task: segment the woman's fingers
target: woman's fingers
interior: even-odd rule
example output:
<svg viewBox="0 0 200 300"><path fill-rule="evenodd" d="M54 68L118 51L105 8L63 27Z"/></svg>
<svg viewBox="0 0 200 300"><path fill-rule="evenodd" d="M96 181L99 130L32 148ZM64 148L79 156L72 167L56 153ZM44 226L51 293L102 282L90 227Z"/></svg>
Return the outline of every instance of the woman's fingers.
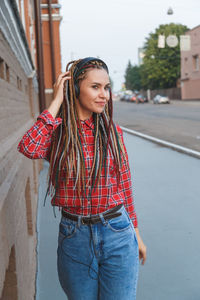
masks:
<svg viewBox="0 0 200 300"><path fill-rule="evenodd" d="M71 77L66 75L69 75L70 72L68 70L67 72L61 73L59 75L55 83L54 82L54 86L59 85L62 79L66 79L65 80L72 78Z"/></svg>
<svg viewBox="0 0 200 300"><path fill-rule="evenodd" d="M68 71L66 72L60 73L58 77L59 78L61 78L65 76L71 72Z"/></svg>
<svg viewBox="0 0 200 300"><path fill-rule="evenodd" d="M53 84L54 90L54 98L58 100L61 103L63 100L63 92L64 82L71 79L71 76L69 76L69 71L62 73L61 73L58 77L54 85Z"/></svg>
<svg viewBox="0 0 200 300"><path fill-rule="evenodd" d="M61 84L63 87L64 82L67 80L71 79L72 78L68 76L69 77L63 77L60 82L60 86Z"/></svg>
<svg viewBox="0 0 200 300"><path fill-rule="evenodd" d="M144 244L140 247L139 252L139 259L141 260L141 264L144 265L145 262L147 257L146 250L147 252L146 246Z"/></svg>

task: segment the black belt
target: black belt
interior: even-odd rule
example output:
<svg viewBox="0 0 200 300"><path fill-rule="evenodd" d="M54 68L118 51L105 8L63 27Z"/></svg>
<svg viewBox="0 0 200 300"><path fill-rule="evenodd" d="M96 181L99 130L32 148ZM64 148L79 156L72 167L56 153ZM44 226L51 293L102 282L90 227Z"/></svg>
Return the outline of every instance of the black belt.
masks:
<svg viewBox="0 0 200 300"><path fill-rule="evenodd" d="M107 211L102 213L103 216L105 220L108 220L117 217L121 215L121 212L117 212L123 205L124 204L119 204L121 205L115 206L115 207L110 209ZM87 217L85 216L81 216L81 223L87 225L91 224L95 224L101 222L101 219L99 215L92 216L92 215ZM69 219L76 221L78 221L79 216L71 214L67 212L62 209L62 216Z"/></svg>

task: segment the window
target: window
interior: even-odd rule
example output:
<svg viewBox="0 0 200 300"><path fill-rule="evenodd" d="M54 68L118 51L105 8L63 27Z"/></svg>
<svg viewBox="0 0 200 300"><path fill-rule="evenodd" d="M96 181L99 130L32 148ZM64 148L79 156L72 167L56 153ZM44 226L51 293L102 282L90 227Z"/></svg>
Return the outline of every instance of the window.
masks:
<svg viewBox="0 0 200 300"><path fill-rule="evenodd" d="M22 90L22 81L17 75L17 88L20 90Z"/></svg>
<svg viewBox="0 0 200 300"><path fill-rule="evenodd" d="M185 57L183 63L184 61L184 65L185 75L187 78L188 74L188 57Z"/></svg>
<svg viewBox="0 0 200 300"><path fill-rule="evenodd" d="M28 85L26 83L25 88L25 93L28 94Z"/></svg>
<svg viewBox="0 0 200 300"><path fill-rule="evenodd" d="M0 78L4 79L4 61L0 56Z"/></svg>
<svg viewBox="0 0 200 300"><path fill-rule="evenodd" d="M199 71L199 55L194 55L193 58L193 68L195 71Z"/></svg>
<svg viewBox="0 0 200 300"><path fill-rule="evenodd" d="M5 65L6 69L6 79L9 83L10 81L10 72L9 67L6 63Z"/></svg>

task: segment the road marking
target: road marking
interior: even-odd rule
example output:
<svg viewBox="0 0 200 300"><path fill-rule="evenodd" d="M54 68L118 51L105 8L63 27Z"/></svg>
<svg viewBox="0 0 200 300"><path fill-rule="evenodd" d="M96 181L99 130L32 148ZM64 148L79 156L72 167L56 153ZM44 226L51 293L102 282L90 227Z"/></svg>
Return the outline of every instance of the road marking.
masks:
<svg viewBox="0 0 200 300"><path fill-rule="evenodd" d="M127 127L120 126L123 131L140 137L161 145L172 149L179 152L195 157L200 159L200 152L187 148L182 146L165 141L148 135L141 133L137 131L126 128Z"/></svg>

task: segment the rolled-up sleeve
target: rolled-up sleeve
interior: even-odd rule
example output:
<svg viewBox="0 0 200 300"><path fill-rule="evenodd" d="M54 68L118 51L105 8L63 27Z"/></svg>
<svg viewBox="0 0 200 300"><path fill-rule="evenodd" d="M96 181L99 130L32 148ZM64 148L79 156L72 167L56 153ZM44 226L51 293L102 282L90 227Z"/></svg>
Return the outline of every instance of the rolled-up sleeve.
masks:
<svg viewBox="0 0 200 300"><path fill-rule="evenodd" d="M125 158L127 159L122 158L122 163L120 183L120 187L124 194L124 205L128 213L130 218L132 221L135 228L138 226L138 222L136 213L132 187L132 183L131 176L130 168L129 164L128 155L124 142L122 129L118 126L117 125L117 130L119 133L121 137L122 141L125 151Z"/></svg>
<svg viewBox="0 0 200 300"><path fill-rule="evenodd" d="M20 153L31 159L37 159L42 158L47 159L50 150L52 138L53 131L62 123L62 119L60 118L54 118L48 110L44 110L38 117L36 122L34 124L24 135L19 143L17 148Z"/></svg>

